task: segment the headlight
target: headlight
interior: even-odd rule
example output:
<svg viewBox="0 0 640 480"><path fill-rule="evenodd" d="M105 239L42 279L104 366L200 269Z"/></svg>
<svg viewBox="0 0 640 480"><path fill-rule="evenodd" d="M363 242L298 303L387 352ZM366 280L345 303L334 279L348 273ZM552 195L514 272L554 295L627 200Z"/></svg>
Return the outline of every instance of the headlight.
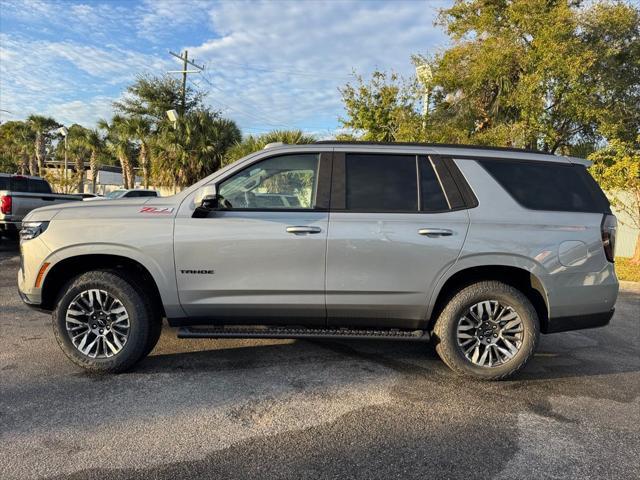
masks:
<svg viewBox="0 0 640 480"><path fill-rule="evenodd" d="M23 241L33 239L40 235L47 229L49 222L23 222L22 227L20 231L20 240Z"/></svg>

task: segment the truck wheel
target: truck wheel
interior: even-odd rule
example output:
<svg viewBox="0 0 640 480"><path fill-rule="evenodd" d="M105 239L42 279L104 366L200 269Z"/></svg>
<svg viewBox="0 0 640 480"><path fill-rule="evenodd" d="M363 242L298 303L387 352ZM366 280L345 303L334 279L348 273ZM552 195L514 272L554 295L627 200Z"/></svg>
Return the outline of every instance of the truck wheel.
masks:
<svg viewBox="0 0 640 480"><path fill-rule="evenodd" d="M135 288L122 276L112 271L99 270L85 273L70 281L58 298L53 315L53 328L57 342L70 360L85 369L97 372L120 372L129 369L146 355L151 333L150 325L152 320L145 296Z"/></svg>
<svg viewBox="0 0 640 480"><path fill-rule="evenodd" d="M512 286L496 281L482 281L463 288L452 298L441 313L435 325L436 349L440 357L451 369L460 374L467 375L483 380L497 380L504 379L514 374L526 364L533 354L539 339L539 322L537 314L532 304L524 294Z"/></svg>
<svg viewBox="0 0 640 480"><path fill-rule="evenodd" d="M145 346L143 358L153 351L158 342L162 332L162 318L160 314L156 310L158 309L152 309L152 315L149 327L149 333L146 346Z"/></svg>

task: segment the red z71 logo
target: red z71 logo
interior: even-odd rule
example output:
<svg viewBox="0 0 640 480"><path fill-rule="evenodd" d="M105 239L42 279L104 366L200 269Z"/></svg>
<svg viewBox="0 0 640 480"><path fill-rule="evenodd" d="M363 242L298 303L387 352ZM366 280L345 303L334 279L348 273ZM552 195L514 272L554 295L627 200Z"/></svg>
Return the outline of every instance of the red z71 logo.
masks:
<svg viewBox="0 0 640 480"><path fill-rule="evenodd" d="M162 208L154 207L142 207L139 213L164 215L172 213L174 209L171 207Z"/></svg>

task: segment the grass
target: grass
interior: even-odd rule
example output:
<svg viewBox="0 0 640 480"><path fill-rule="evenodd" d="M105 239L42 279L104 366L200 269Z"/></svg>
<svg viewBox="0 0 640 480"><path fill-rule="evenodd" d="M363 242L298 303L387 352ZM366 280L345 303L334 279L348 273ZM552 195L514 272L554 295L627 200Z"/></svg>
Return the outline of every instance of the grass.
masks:
<svg viewBox="0 0 640 480"><path fill-rule="evenodd" d="M625 281L629 281L640 282L640 265L635 265L631 263L629 258L616 257L615 262L615 267L618 279Z"/></svg>

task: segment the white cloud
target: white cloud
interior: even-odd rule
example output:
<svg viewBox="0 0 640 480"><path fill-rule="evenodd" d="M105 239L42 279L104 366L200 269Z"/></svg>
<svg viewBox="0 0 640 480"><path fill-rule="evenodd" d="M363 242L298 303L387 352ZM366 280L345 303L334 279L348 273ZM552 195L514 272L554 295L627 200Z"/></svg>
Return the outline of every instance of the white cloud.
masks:
<svg viewBox="0 0 640 480"><path fill-rule="evenodd" d="M438 7L445 7L450 2L426 1L365 2L361 1L311 1L213 2L209 0L147 0L142 3L87 1L61 4L40 0L1 0L4 18L16 22L20 29L0 34L0 108L14 112L13 118L0 111L0 119L21 118L32 112L54 112L67 122L86 121L109 114L110 103L136 75L145 71L158 75L179 65L165 50L188 49L190 57L208 66L202 75L189 75L190 79L210 92L208 101L251 133L277 128L302 128L324 137L334 131L342 108L338 88L348 81L353 70L366 75L376 68L412 74L411 53L432 52L446 41L441 31L432 25ZM198 45L186 45L184 38L209 38Z"/></svg>
<svg viewBox="0 0 640 480"><path fill-rule="evenodd" d="M11 118L4 111L1 119L22 118L33 112L61 111L74 122L96 117L89 114L89 107L98 105L100 114L106 113L104 105L109 95L119 96L121 89L133 80L137 74L147 71L156 73L167 68L169 60L112 47L101 48L67 41L52 42L19 38L0 33L0 108L12 112ZM79 108L78 119L74 121L71 114L74 106ZM80 109L80 103L87 106Z"/></svg>
<svg viewBox="0 0 640 480"><path fill-rule="evenodd" d="M139 36L156 40L160 38L175 36L175 31L176 27L182 27L197 23L201 20L202 14L214 6L215 2L208 0L144 0L143 5L137 9L136 25L139 31Z"/></svg>
<svg viewBox="0 0 640 480"><path fill-rule="evenodd" d="M77 100L52 104L48 105L43 113L48 116L51 116L60 122L66 125L77 123L87 127L94 127L99 119L109 119L113 112L112 106L113 98L98 96L85 101Z"/></svg>
<svg viewBox="0 0 640 480"><path fill-rule="evenodd" d="M376 68L393 69L405 74L413 73L409 55L433 50L445 41L441 32L432 25L437 8L446 4L435 2L304 2L226 2L216 4L210 11L212 27L220 36L195 47L189 47L189 53L209 66L207 77L212 84L210 100L215 105L229 106L228 113L241 121L243 125L270 125L301 126L310 130L335 119L342 110L338 88L347 82L353 70L366 74Z"/></svg>

